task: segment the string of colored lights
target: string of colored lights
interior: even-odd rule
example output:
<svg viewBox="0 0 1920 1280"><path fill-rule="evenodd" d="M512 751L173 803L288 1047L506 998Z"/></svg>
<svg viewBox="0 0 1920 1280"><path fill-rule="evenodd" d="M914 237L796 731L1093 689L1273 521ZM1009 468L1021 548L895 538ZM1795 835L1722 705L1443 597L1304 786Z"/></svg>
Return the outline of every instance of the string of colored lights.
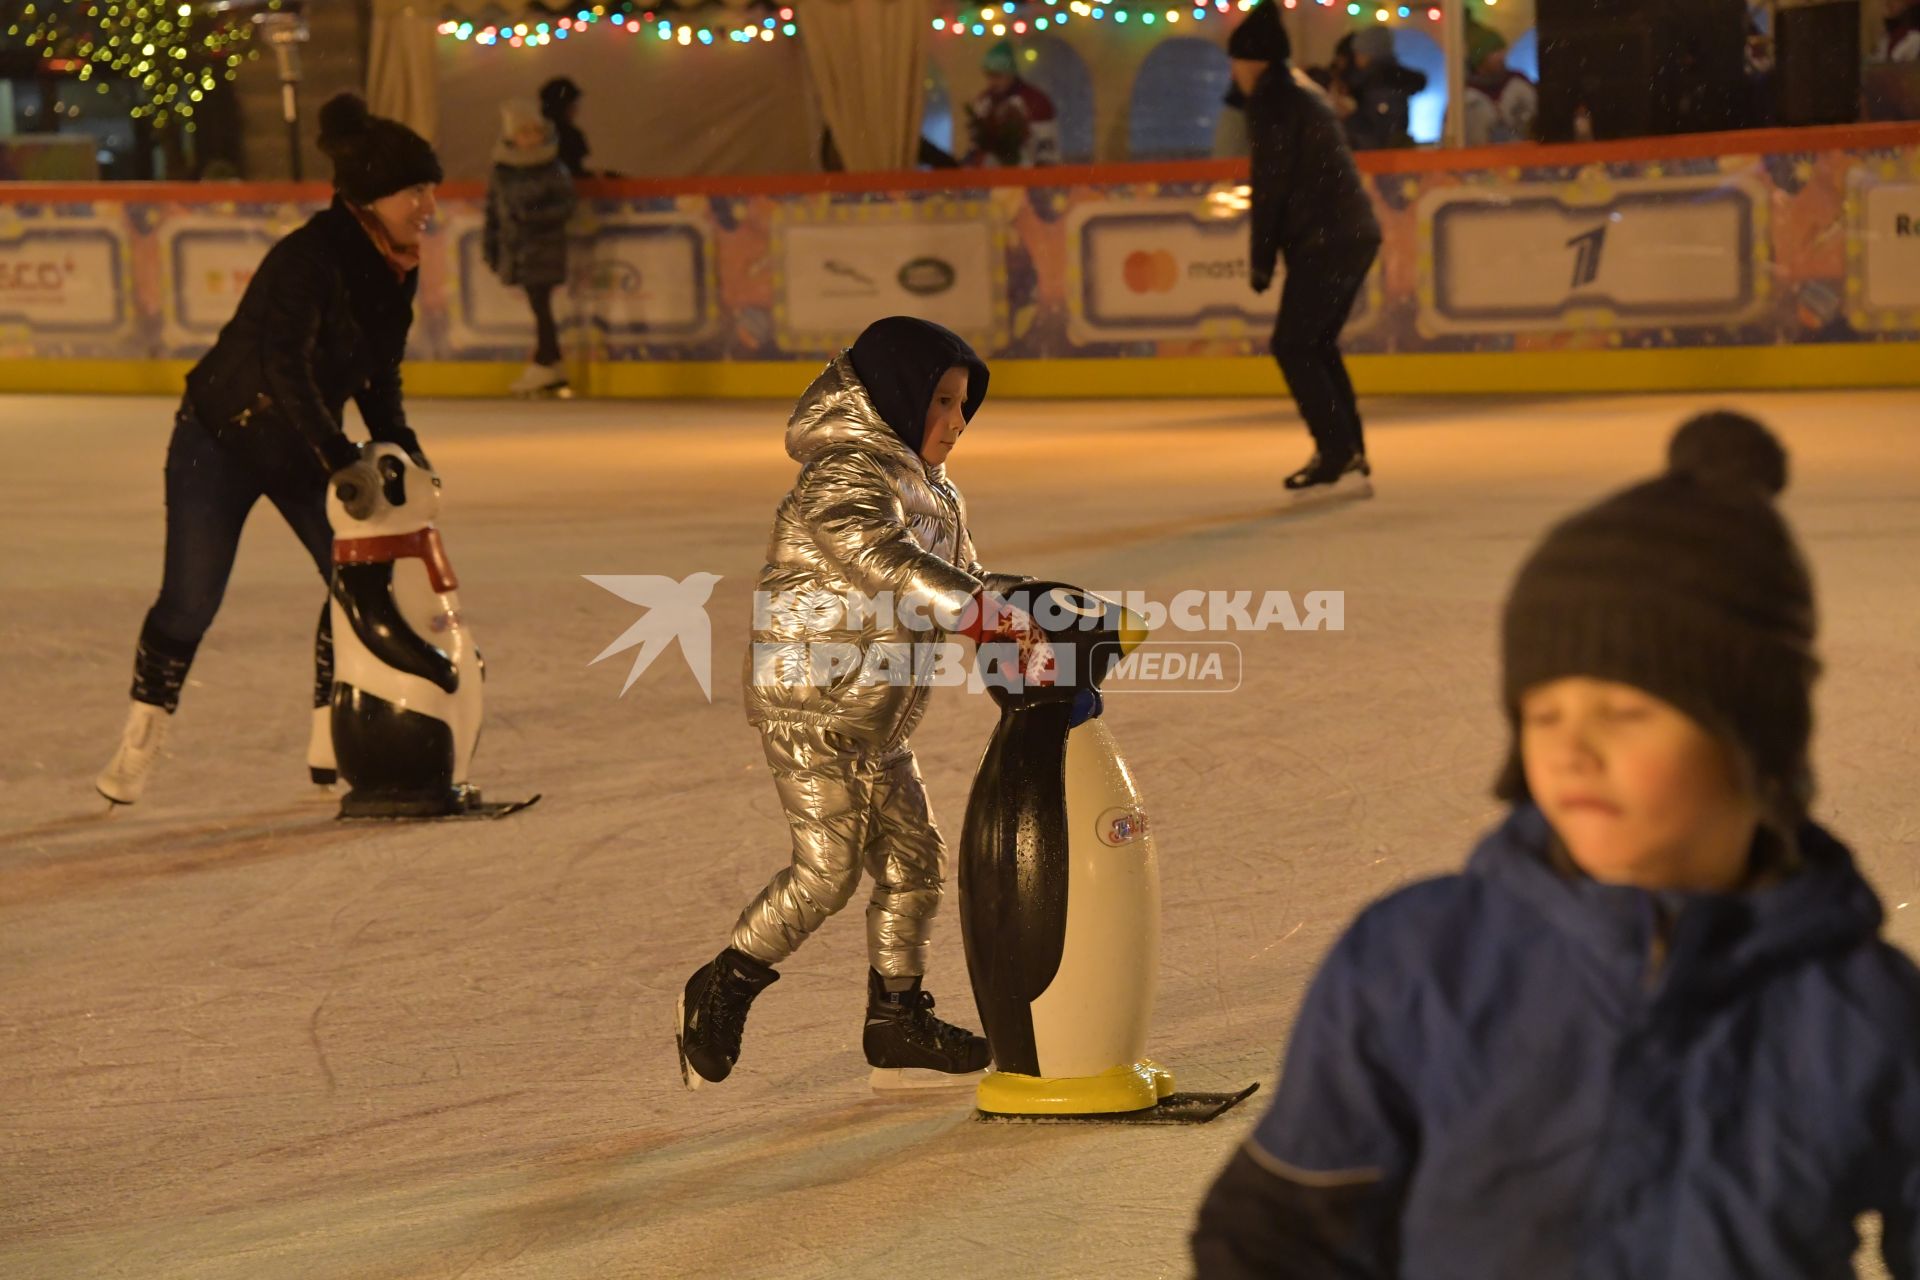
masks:
<svg viewBox="0 0 1920 1280"><path fill-rule="evenodd" d="M731 42L750 44L798 34L794 9L781 7L776 14L747 20L675 21L654 9L632 10L598 5L568 14L512 23L478 24L464 20L444 20L437 29L442 36L486 46L538 47L567 39L600 24L638 36L647 34L664 43L713 45L721 35ZM1199 22L1252 9L1258 0L1192 0L1166 9L1110 0L1002 0L996 3L930 20L933 31L944 35L1002 38L1044 32L1066 25L1072 18L1145 26L1178 26L1183 20ZM1443 19L1442 9L1428 0L1416 5L1380 3L1374 0L1278 0L1285 10L1307 7L1344 8L1349 17L1370 17L1378 23L1423 18L1436 24ZM1499 0L1479 0L1490 8Z"/></svg>
<svg viewBox="0 0 1920 1280"><path fill-rule="evenodd" d="M81 3L61 3L56 0L28 0L5 34L24 37L24 44L56 70L73 71L79 81L94 83L101 94L107 94L114 78L140 88L145 99L129 110L132 118L148 117L156 128L178 119L192 133L194 108L216 89L217 79L235 80L240 62L258 54L247 47L254 29L244 17L226 13L196 14L195 5L178 0L93 0ZM267 7L278 10L279 0Z"/></svg>
<svg viewBox="0 0 1920 1280"><path fill-rule="evenodd" d="M572 14L508 23L477 25L469 21L444 20L437 29L442 36L482 46L538 47L569 39L599 24L635 36L646 36L687 47L695 43L711 46L720 36L733 43L746 44L796 36L798 30L793 9L785 7L748 19L724 18L720 21L676 21L652 9L597 6L579 8Z"/></svg>
<svg viewBox="0 0 1920 1280"><path fill-rule="evenodd" d="M1072 19L1109 20L1121 26L1132 22L1146 27L1179 25L1183 21L1199 22L1252 9L1258 0L1217 0L1159 9L1136 4L1121 5L1109 0L1002 0L969 13L966 9L951 17L933 18L932 29L941 34L1001 38L1045 31L1065 25ZM1407 5L1362 4L1357 0L1279 0L1283 8L1291 11L1306 5L1331 9L1343 4L1348 15L1359 17L1369 13L1379 24L1421 16L1437 24L1444 16L1441 9L1433 4Z"/></svg>

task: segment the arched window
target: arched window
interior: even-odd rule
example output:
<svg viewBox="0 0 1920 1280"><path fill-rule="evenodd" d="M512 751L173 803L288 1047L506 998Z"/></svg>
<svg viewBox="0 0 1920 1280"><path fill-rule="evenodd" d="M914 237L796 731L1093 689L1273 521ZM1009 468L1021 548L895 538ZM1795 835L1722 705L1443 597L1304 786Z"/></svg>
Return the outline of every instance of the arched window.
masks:
<svg viewBox="0 0 1920 1280"><path fill-rule="evenodd" d="M1060 159L1064 163L1089 163L1094 157L1094 105L1091 75L1082 57L1069 43L1051 36L1027 36L1018 45L1019 72L1022 78L1047 94L1054 104L1058 124Z"/></svg>
<svg viewBox="0 0 1920 1280"><path fill-rule="evenodd" d="M1415 143L1436 144L1442 138L1447 100L1447 78L1444 52L1437 40L1418 28L1407 26L1396 29L1394 46L1397 59L1405 65L1425 73L1428 79L1427 88L1409 100L1409 132Z"/></svg>
<svg viewBox="0 0 1920 1280"><path fill-rule="evenodd" d="M1199 158L1211 155L1216 127L1231 78L1230 63L1224 51L1210 41L1199 37L1182 37L1163 41L1151 51L1136 74L1130 98L1128 121L1129 157L1135 160Z"/></svg>
<svg viewBox="0 0 1920 1280"><path fill-rule="evenodd" d="M938 66L929 59L926 66L921 134L934 145L950 154L954 154L954 123L952 106L944 76Z"/></svg>
<svg viewBox="0 0 1920 1280"><path fill-rule="evenodd" d="M1507 60L1508 69L1520 72L1537 83L1539 78L1538 34L1537 30L1529 29L1511 43Z"/></svg>

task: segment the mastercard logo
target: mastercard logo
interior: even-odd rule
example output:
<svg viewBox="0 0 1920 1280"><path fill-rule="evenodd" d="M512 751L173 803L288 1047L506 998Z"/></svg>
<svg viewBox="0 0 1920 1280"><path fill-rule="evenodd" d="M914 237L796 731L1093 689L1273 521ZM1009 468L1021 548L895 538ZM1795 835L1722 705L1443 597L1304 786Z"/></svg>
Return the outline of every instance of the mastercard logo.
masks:
<svg viewBox="0 0 1920 1280"><path fill-rule="evenodd" d="M1137 294L1168 292L1174 288L1179 278L1179 267L1174 255L1166 250L1138 250L1128 255L1123 265L1123 276L1130 291Z"/></svg>

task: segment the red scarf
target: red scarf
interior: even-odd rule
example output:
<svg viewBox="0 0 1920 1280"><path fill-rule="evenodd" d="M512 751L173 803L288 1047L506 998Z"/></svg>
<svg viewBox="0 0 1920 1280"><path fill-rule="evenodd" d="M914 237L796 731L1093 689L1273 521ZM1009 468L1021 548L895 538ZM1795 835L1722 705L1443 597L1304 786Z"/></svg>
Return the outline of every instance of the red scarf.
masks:
<svg viewBox="0 0 1920 1280"><path fill-rule="evenodd" d="M408 274L419 267L421 259L419 246L403 247L395 244L376 215L351 201L343 201L372 240L375 246L400 281L404 282Z"/></svg>

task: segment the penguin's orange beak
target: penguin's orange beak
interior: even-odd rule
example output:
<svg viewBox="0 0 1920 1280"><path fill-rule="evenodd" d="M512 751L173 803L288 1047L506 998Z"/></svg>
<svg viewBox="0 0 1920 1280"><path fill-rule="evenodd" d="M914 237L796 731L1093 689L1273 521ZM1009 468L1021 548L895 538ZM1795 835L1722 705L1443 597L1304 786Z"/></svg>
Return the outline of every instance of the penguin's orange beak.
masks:
<svg viewBox="0 0 1920 1280"><path fill-rule="evenodd" d="M1144 618L1137 613L1123 608L1120 632L1120 644L1121 656L1125 657L1136 649L1148 638L1149 629Z"/></svg>

